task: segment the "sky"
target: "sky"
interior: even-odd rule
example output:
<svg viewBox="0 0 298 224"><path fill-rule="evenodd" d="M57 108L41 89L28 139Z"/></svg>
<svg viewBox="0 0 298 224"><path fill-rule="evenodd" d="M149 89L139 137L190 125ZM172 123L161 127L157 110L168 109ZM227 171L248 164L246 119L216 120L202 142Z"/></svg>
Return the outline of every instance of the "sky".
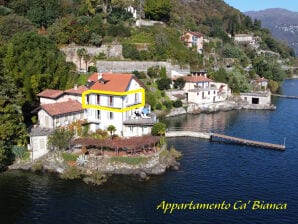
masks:
<svg viewBox="0 0 298 224"><path fill-rule="evenodd" d="M265 9L270 8L282 8L298 12L298 0L224 0L226 3L235 8L240 10L241 12L252 11L256 11Z"/></svg>

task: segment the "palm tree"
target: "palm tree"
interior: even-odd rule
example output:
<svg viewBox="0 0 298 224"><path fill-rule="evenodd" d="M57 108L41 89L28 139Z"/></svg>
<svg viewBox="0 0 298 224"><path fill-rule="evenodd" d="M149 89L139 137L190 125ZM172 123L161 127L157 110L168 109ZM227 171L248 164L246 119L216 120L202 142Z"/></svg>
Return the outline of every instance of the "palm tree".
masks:
<svg viewBox="0 0 298 224"><path fill-rule="evenodd" d="M107 129L108 132L109 130L111 137L112 139L113 137L113 133L116 132L116 127L113 125L109 125Z"/></svg>
<svg viewBox="0 0 298 224"><path fill-rule="evenodd" d="M86 69L86 73L88 70L88 62L90 61L91 57L89 54L85 54L83 55L83 59L85 63L86 68L85 66Z"/></svg>
<svg viewBox="0 0 298 224"><path fill-rule="evenodd" d="M81 61L83 56L87 54L87 52L85 48L79 48L77 51L77 56L79 57L80 63L79 69L81 70Z"/></svg>

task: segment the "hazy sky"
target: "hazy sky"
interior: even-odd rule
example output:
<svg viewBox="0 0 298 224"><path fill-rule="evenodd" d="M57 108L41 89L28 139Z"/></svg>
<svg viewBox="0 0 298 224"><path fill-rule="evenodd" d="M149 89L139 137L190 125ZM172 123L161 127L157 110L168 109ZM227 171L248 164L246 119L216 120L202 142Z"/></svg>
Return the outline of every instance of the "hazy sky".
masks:
<svg viewBox="0 0 298 224"><path fill-rule="evenodd" d="M289 10L298 12L298 0L224 0L226 3L233 7L238 9L242 12L256 10L254 11L270 8L284 8Z"/></svg>

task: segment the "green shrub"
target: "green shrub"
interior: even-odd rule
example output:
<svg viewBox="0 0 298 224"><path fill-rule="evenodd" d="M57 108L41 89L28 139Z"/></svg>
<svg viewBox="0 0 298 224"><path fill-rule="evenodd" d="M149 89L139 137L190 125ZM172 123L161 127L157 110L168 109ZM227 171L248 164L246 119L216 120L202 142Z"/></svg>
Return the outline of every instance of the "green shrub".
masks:
<svg viewBox="0 0 298 224"><path fill-rule="evenodd" d="M89 66L88 68L88 72L93 73L93 72L97 72L97 67L95 66Z"/></svg>
<svg viewBox="0 0 298 224"><path fill-rule="evenodd" d="M171 88L170 86L171 84L171 79L169 78L164 77L166 78L162 78L158 80L157 79L158 89L161 90L167 90Z"/></svg>
<svg viewBox="0 0 298 224"><path fill-rule="evenodd" d="M124 58L128 58L134 60L140 60L140 55L135 45L134 44L130 44L126 43L124 44L123 45L123 54Z"/></svg>
<svg viewBox="0 0 298 224"><path fill-rule="evenodd" d="M156 103L155 109L157 110L161 110L162 108L162 104L158 103L157 105Z"/></svg>
<svg viewBox="0 0 298 224"><path fill-rule="evenodd" d="M62 174L59 176L63 179L75 180L73 179L79 179L81 178L81 174L80 170L76 167L70 167L66 169L63 174Z"/></svg>
<svg viewBox="0 0 298 224"><path fill-rule="evenodd" d="M154 67L149 67L147 70L147 75L152 78L154 78L158 77L160 70L159 66L152 66Z"/></svg>
<svg viewBox="0 0 298 224"><path fill-rule="evenodd" d="M83 180L85 183L95 185L100 185L107 181L106 175L99 171L97 171L93 172L90 176L85 177Z"/></svg>
<svg viewBox="0 0 298 224"><path fill-rule="evenodd" d="M140 72L136 70L132 72L138 79L146 79L146 74L144 72Z"/></svg>
<svg viewBox="0 0 298 224"><path fill-rule="evenodd" d="M181 100L175 100L177 101L173 101L173 105L175 108L179 108L183 106L181 105L183 105Z"/></svg>
<svg viewBox="0 0 298 224"><path fill-rule="evenodd" d="M166 106L166 107L168 110L172 109L172 102L170 101L166 101L162 103Z"/></svg>
<svg viewBox="0 0 298 224"><path fill-rule="evenodd" d="M166 131L166 125L163 123L159 122L155 124L154 124L152 128L151 133L153 136L164 135Z"/></svg>
<svg viewBox="0 0 298 224"><path fill-rule="evenodd" d="M76 161L78 157L78 155L71 153L66 152L62 152L62 154L61 155L65 162Z"/></svg>
<svg viewBox="0 0 298 224"><path fill-rule="evenodd" d="M122 24L119 24L115 25L110 25L108 28L107 32L108 36L119 37L119 36L122 37L127 37L131 36L131 32L129 27L125 26Z"/></svg>

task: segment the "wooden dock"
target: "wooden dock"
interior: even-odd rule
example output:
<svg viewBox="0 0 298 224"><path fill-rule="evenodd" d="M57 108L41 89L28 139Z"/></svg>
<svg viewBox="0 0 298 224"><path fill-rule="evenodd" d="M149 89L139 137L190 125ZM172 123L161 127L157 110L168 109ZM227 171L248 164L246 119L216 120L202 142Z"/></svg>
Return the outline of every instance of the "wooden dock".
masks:
<svg viewBox="0 0 298 224"><path fill-rule="evenodd" d="M298 99L298 96L294 96L284 95L276 94L272 94L272 96L276 96L282 98L294 99Z"/></svg>
<svg viewBox="0 0 298 224"><path fill-rule="evenodd" d="M241 138L234 137L221 134L212 133L210 139L212 141L216 141L232 143L247 145L258 147L273 149L280 150L284 151L286 147L285 146L285 145L274 144L258 141L249 140Z"/></svg>
<svg viewBox="0 0 298 224"><path fill-rule="evenodd" d="M269 143L265 142L249 140L230 136L221 134L213 133L200 132L200 131L192 129L193 128L171 128L166 131L165 137L169 138L180 137L190 137L195 138L208 139L211 141L223 142L230 143L246 145L257 147L266 148L284 151L286 148L285 144L283 145Z"/></svg>

